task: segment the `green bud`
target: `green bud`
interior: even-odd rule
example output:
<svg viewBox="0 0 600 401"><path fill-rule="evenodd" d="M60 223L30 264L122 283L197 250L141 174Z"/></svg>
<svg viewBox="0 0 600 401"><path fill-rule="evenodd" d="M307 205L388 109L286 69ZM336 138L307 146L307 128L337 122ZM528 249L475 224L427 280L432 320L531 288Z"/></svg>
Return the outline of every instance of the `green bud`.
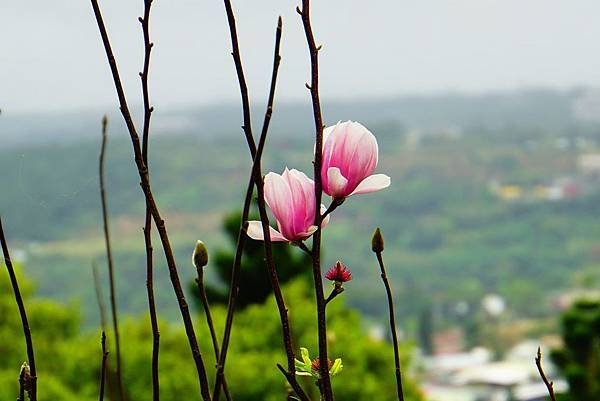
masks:
<svg viewBox="0 0 600 401"><path fill-rule="evenodd" d="M192 256L192 260L195 267L199 269L207 265L208 263L208 251L204 243L199 240L196 245Z"/></svg>
<svg viewBox="0 0 600 401"><path fill-rule="evenodd" d="M381 233L380 228L377 228L374 233L372 237L372 251L376 253L381 253L384 249L384 239Z"/></svg>

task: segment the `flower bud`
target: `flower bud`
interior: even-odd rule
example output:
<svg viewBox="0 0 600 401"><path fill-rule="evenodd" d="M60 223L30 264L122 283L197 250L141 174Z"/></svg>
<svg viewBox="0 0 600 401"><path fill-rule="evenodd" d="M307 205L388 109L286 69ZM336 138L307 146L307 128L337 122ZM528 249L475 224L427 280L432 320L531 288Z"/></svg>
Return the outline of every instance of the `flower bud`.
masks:
<svg viewBox="0 0 600 401"><path fill-rule="evenodd" d="M193 263L196 268L200 269L208 264L208 251L205 245L202 241L198 240L193 253L192 258Z"/></svg>
<svg viewBox="0 0 600 401"><path fill-rule="evenodd" d="M21 385L25 391L29 392L31 389L31 379L30 368L27 362L23 362L21 369L19 381L20 381Z"/></svg>
<svg viewBox="0 0 600 401"><path fill-rule="evenodd" d="M374 233L372 237L372 251L376 253L381 253L384 249L384 239L381 233L380 228L377 228Z"/></svg>

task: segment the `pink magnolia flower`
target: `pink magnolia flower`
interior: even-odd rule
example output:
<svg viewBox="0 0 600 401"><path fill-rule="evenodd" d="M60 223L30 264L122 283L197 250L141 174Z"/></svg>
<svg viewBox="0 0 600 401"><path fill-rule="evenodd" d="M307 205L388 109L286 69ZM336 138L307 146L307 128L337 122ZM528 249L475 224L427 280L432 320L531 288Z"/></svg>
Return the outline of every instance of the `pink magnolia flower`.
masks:
<svg viewBox="0 0 600 401"><path fill-rule="evenodd" d="M314 182L303 173L294 169L290 170L286 168L282 175L270 172L264 178L264 188L265 200L277 221L278 231L271 227L270 234L272 241L286 242L301 241L311 236L318 229L314 224L315 208ZM257 240L264 240L261 221L248 221L247 236ZM329 215L322 220L322 228L329 222ZM325 206L321 204L321 213L325 213Z"/></svg>
<svg viewBox="0 0 600 401"><path fill-rule="evenodd" d="M323 142L323 162L321 172L324 192L336 199L342 199L348 196L373 192L386 188L392 183L389 176L382 174L372 174L378 164L378 146L375 136L366 128L358 122L346 122L340 122L333 126L325 128Z"/></svg>

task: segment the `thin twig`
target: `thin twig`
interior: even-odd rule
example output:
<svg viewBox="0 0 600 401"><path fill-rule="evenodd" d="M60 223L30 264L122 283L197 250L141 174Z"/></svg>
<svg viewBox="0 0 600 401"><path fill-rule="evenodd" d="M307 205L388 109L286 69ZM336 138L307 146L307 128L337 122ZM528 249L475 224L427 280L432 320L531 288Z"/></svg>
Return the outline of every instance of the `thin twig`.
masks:
<svg viewBox="0 0 600 401"><path fill-rule="evenodd" d="M321 217L321 219L325 219L325 217L326 217L334 211L345 202L345 198L333 198L332 202L328 208L325 212Z"/></svg>
<svg viewBox="0 0 600 401"><path fill-rule="evenodd" d="M146 253L146 285L150 319L151 323L153 341L152 342L152 357L151 361L152 381L152 391L153 401L159 401L160 397L159 384L159 368L158 364L159 360L160 336L154 293L153 274L152 220L149 203L146 200L145 221L143 230ZM154 109L151 105L149 96L148 81L150 62L150 58L153 44L150 40L150 30L149 26L150 18L150 13L153 0L144 0L144 16L139 18L142 28L144 40L144 50L145 52L143 70L140 74L144 107L144 118L142 134L142 157L147 169L149 168L148 153L150 122L152 113Z"/></svg>
<svg viewBox="0 0 600 401"><path fill-rule="evenodd" d="M204 273L203 266L196 266L197 274L196 282L198 287L200 297L209 329L216 361L219 361L220 357L220 350L212 315L204 283ZM228 401L231 401L231 397L226 378L223 376L223 390ZM213 401L214 399L214 393L213 395Z"/></svg>
<svg viewBox="0 0 600 401"><path fill-rule="evenodd" d="M26 383L27 369L29 369L28 365L25 362L21 367L20 373L19 376L19 393L18 400L16 401L25 401L25 393Z"/></svg>
<svg viewBox="0 0 600 401"><path fill-rule="evenodd" d="M388 301L389 319L394 350L395 364L395 371L397 387L397 393L399 401L404 401L404 397L403 390L401 372L398 340L396 327L394 307L392 292L390 284L388 280L384 263L382 256L383 248L383 241L379 229L377 229L376 234L382 241L376 243L382 246L373 246L373 250L376 255L379 265L381 273L381 277L385 287Z"/></svg>
<svg viewBox="0 0 600 401"><path fill-rule="evenodd" d="M100 278L97 264L94 262L92 262L92 269L95 292L97 302L99 310L100 320L102 331L106 332L107 327L106 307L104 300L102 286Z"/></svg>
<svg viewBox="0 0 600 401"><path fill-rule="evenodd" d="M548 380L548 379L543 369L542 364L542 355L540 347L538 347L537 354L535 361L539 374L547 388L551 401L556 401L554 390L553 382Z"/></svg>
<svg viewBox="0 0 600 401"><path fill-rule="evenodd" d="M345 289L343 287L339 286L335 286L332 290L330 294L326 299L325 302L326 306L330 302L336 297L342 293L343 293Z"/></svg>
<svg viewBox="0 0 600 401"><path fill-rule="evenodd" d="M223 382L225 365L231 334L231 332L239 290L242 254L247 238L245 225L249 215L254 185L254 177L252 173L251 175L245 195L240 226L236 243L236 249L233 263L228 302L228 306L224 331L220 357L217 363L216 370L216 377L213 395L214 401L218 401L220 396L220 390ZM248 90L244 74L239 47L235 17L232 5L230 0L224 0L232 45L232 52L241 95L243 114L243 129L252 159L254 160L256 155L256 146L252 132L251 117Z"/></svg>
<svg viewBox="0 0 600 401"><path fill-rule="evenodd" d="M250 107L247 101L248 97L237 41L237 35L235 27L235 21L230 1L225 0L233 48L233 54L239 79L245 118L244 127L250 152L253 158L252 169L247 188L242 215L242 220L238 236L235 256L232 271L232 276L229 295L228 309L220 358L217 368L217 374L214 395L214 400L218 401L223 376L237 298L239 291L239 285L242 253L246 238L247 222L255 183L259 188L259 180L262 186L262 180L260 163L272 114L278 71L281 59L280 52L280 46L282 31L282 21L279 17L276 33L273 65L269 95L258 149L255 148L250 121ZM291 374L285 374L286 378L299 397L304 401L309 401L308 397L297 382L295 375L294 355L286 309L283 301L284 314L280 308L280 316L284 333L284 343L288 357L288 364ZM276 298L281 297L278 303L278 308L283 300L276 272L275 270L275 281L273 281L273 274L269 274L273 285L278 287L279 291L275 290ZM260 208L260 193L262 187L259 191L259 210ZM265 240L265 248L272 245L267 245Z"/></svg>
<svg viewBox="0 0 600 401"><path fill-rule="evenodd" d="M99 401L103 401L104 397L105 387L106 375L108 355L109 354L106 348L106 335L104 331L102 331L101 340L102 353L101 374L100 386L99 395Z"/></svg>
<svg viewBox="0 0 600 401"><path fill-rule="evenodd" d="M264 193L264 182L262 176L260 163L266 140L269 125L272 113L275 91L275 87L279 64L281 59L279 51L282 29L282 21L280 16L277 25L274 64L270 92L261 134L257 150L252 169L257 189L258 199L258 207L263 230L266 266L273 289L280 317L284 342L287 358L288 367L286 377L298 395L302 400L307 401L308 397L296 381L295 370L295 357L291 333L288 311L281 288L277 271L274 261L270 233L269 219L266 210L266 205Z"/></svg>
<svg viewBox="0 0 600 401"><path fill-rule="evenodd" d="M237 300L239 293L239 289L241 273L241 261L247 237L246 232L246 222L248 218L250 210L254 186L254 174L251 174L245 195L240 226L236 243L236 249L232 269L232 273L229 292L228 305L225 325L220 356L217 363L215 384L213 394L214 401L219 401L221 386L224 379L224 372ZM232 5L230 0L224 0L232 45L232 52L241 95L243 114L243 129L252 159L254 160L256 155L256 146L252 132L251 117L248 90L244 74L239 47L235 17Z"/></svg>
<svg viewBox="0 0 600 401"><path fill-rule="evenodd" d="M124 385L122 378L122 370L120 346L120 340L118 320L118 310L116 298L116 289L114 273L114 266L112 254L109 225L109 220L107 206L104 173L105 155L107 140L107 127L108 121L105 115L102 120L102 137L101 148L99 158L99 182L103 221L103 226L109 277L110 299L112 322L115 340L116 358L116 374L119 391L120 400L125 401Z"/></svg>
<svg viewBox="0 0 600 401"><path fill-rule="evenodd" d="M160 213L152 192L147 168L143 160L142 150L140 144L140 139L132 119L127 103L117 66L110 42L97 0L91 0L92 5L115 86L120 105L120 109L129 133L134 153L134 158L140 179L140 184L158 231L170 274L170 278L178 303L198 375L201 393L204 401L210 401L211 398L205 366L200 352L187 302L181 284L173 252L168 235L165 223Z"/></svg>
<svg viewBox="0 0 600 401"><path fill-rule="evenodd" d="M37 378L35 360L32 337L25 307L12 262L11 260L7 241L5 237L1 216L0 218L0 241L3 253L5 264L9 275L15 298L19 311L25 339L28 359L29 371L29 377L26 381L25 386L27 389L30 401L37 401Z"/></svg>
<svg viewBox="0 0 600 401"><path fill-rule="evenodd" d="M232 45L232 55L233 57L239 84L242 101L243 117L243 128L253 160L256 154L256 146L252 132L251 119L251 114L249 100L248 90L244 74L239 47L237 31L234 12L230 0L224 0L229 28Z"/></svg>
<svg viewBox="0 0 600 401"><path fill-rule="evenodd" d="M319 77L318 54L320 47L316 45L310 18L310 0L302 0L302 8L297 8L297 12L301 15L308 46L311 64L311 82L308 86L311 94L315 127L314 179L315 183L315 213L314 224L319 228L313 235L312 255L313 265L313 275L317 308L319 357L321 361L328 361L326 315L326 306L323 289L320 258L321 244L321 226L322 218L320 208L322 197L322 181L321 177L323 136L323 122L319 94ZM322 363L319 370L323 397L325 401L333 401L333 393L327 363Z"/></svg>
<svg viewBox="0 0 600 401"><path fill-rule="evenodd" d="M92 269L96 298L99 311L101 328L103 333L106 333L107 329L107 315L106 304L104 300L104 294L98 266L95 261L92 261ZM109 375L107 378L107 384L110 397L111 401L115 399L115 392L113 379ZM107 360L106 369L108 371L110 371L110 364Z"/></svg>

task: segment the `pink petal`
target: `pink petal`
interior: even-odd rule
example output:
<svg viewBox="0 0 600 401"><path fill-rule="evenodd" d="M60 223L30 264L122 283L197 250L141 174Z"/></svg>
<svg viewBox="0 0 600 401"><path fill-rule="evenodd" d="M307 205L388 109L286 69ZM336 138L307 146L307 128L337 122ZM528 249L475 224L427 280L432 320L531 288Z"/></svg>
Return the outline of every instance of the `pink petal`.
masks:
<svg viewBox="0 0 600 401"><path fill-rule="evenodd" d="M272 211L284 236L288 236L294 232L293 221L292 194L287 181L281 176L275 173L270 172L265 176L264 183L264 187L265 199L269 207ZM287 175L287 168L284 174Z"/></svg>
<svg viewBox="0 0 600 401"><path fill-rule="evenodd" d="M350 195L367 194L365 193L375 192L388 187L391 185L391 178L384 174L376 174L368 177L362 181Z"/></svg>
<svg viewBox="0 0 600 401"><path fill-rule="evenodd" d="M378 146L375 136L367 129L358 123L354 123L356 132L357 140L353 153L349 158L348 164L344 173L349 182L347 190L350 192L363 180L372 174L376 167L378 162Z"/></svg>
<svg viewBox="0 0 600 401"><path fill-rule="evenodd" d="M315 211L314 186L314 182L302 172L294 169L293 169L288 172L287 177L293 199L293 212L294 230L296 233L303 232L313 223Z"/></svg>
<svg viewBox="0 0 600 401"><path fill-rule="evenodd" d="M331 196L336 197L343 197L348 194L344 193L344 191L348 183L348 181L342 174L338 167L330 167L327 171L328 183L326 189L327 189L326 193Z"/></svg>
<svg viewBox="0 0 600 401"><path fill-rule="evenodd" d="M321 228L323 228L328 224L330 219L330 215L328 215L322 220L321 224ZM321 204L321 207L320 210L322 216L326 211L327 209L325 205Z"/></svg>
<svg viewBox="0 0 600 401"><path fill-rule="evenodd" d="M310 225L305 232L299 234L299 235L301 238L302 239L306 239L313 235L317 230L317 226L313 225Z"/></svg>
<svg viewBox="0 0 600 401"><path fill-rule="evenodd" d="M250 238L257 240L263 241L264 239L263 230L261 221L248 221L247 234ZM282 236L282 234L270 226L270 233L271 241L276 242L290 242L286 238Z"/></svg>

